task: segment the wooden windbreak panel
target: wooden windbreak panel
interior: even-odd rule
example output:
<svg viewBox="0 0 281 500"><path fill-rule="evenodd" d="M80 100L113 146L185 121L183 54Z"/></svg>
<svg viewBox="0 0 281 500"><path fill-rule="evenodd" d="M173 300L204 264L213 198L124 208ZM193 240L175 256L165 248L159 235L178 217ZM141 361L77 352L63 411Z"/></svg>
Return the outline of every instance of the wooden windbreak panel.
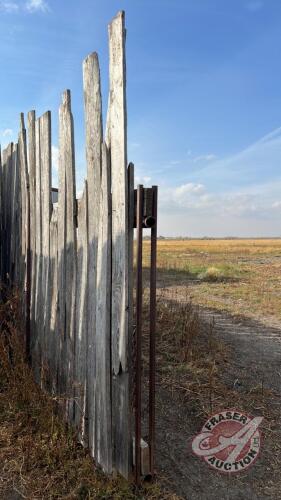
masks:
<svg viewBox="0 0 281 500"><path fill-rule="evenodd" d="M74 130L70 90L64 91L59 112L59 134L58 191L55 199L51 180L52 157L51 116L50 111L37 118L34 111L29 111L27 120L28 138L25 131L24 118L22 114L18 144L10 144L1 155L0 181L1 277L11 284L18 284L25 298L29 297L29 309L24 312L30 323L30 348L31 360L37 382L46 390L57 396L66 419L78 432L80 442L89 448L92 455L108 474L115 470L128 477L132 471L132 438L129 390L130 380L129 344L131 340L133 291L132 285L133 245L133 166L127 167L127 120L126 97L125 24L124 13L120 11L109 25L109 102L106 133L103 138L101 86L98 55L91 53L83 62L83 77L87 177L81 198L76 200Z"/></svg>

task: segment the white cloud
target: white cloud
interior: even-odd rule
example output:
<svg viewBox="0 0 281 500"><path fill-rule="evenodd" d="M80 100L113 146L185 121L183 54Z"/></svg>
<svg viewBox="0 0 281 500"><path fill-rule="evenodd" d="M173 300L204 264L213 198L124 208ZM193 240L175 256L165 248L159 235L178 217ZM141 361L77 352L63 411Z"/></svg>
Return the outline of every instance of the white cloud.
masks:
<svg viewBox="0 0 281 500"><path fill-rule="evenodd" d="M58 171L58 166L59 150L57 146L52 145L52 165L55 171Z"/></svg>
<svg viewBox="0 0 281 500"><path fill-rule="evenodd" d="M13 13L18 13L22 11L26 11L30 13L42 12L44 13L50 11L48 3L44 0L28 0L23 4L19 2L6 0L0 0L0 12Z"/></svg>
<svg viewBox="0 0 281 500"><path fill-rule="evenodd" d="M4 1L0 1L0 11L2 11L8 13L14 13L18 11L19 10L19 6L18 4L14 2Z"/></svg>
<svg viewBox="0 0 281 500"><path fill-rule="evenodd" d="M47 12L49 9L49 7L45 0L28 0L25 5L26 10L27 10L32 13L39 11L43 12Z"/></svg>
<svg viewBox="0 0 281 500"><path fill-rule="evenodd" d="M4 137L12 136L13 134L13 130L8 128L4 130L3 130L1 135Z"/></svg>
<svg viewBox="0 0 281 500"><path fill-rule="evenodd" d="M202 155L198 156L193 159L194 163L201 162L201 161L208 162L212 161L218 158L217 157L217 156L213 154L205 154L207 155Z"/></svg>
<svg viewBox="0 0 281 500"><path fill-rule="evenodd" d="M143 184L141 185L146 185L150 183L151 183L151 177L147 176L136 176L135 179L135 183L136 185Z"/></svg>
<svg viewBox="0 0 281 500"><path fill-rule="evenodd" d="M274 209L278 209L281 208L281 201L276 201L272 204L272 208Z"/></svg>

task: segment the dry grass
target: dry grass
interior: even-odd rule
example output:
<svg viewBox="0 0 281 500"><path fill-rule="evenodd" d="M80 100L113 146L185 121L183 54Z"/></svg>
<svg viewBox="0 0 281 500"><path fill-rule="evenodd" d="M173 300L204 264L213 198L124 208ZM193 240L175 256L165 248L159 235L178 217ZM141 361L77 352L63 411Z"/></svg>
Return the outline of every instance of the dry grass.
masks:
<svg viewBox="0 0 281 500"><path fill-rule="evenodd" d="M158 240L158 269L159 287L182 287L184 296L188 290L189 297L193 303L228 312L238 315L260 319L266 318L272 322L281 320L281 239L257 240L252 239L248 240ZM145 242L144 257L144 263L148 265L149 257L149 242Z"/></svg>
<svg viewBox="0 0 281 500"><path fill-rule="evenodd" d="M222 341L218 340L214 332L215 326L213 322L209 324L203 323L197 309L188 300L188 295L184 301L182 296L167 300L167 296L160 293L158 297L158 332L157 347L158 383L167 390L181 395L180 399L185 402L186 411L189 416L190 425L198 430L198 422L203 422L211 415L225 408L235 408L252 415L261 415L265 418L262 425L263 439L262 454L255 468L255 474L254 489L259 498L280 498L281 484L279 471L281 458L280 433L280 395L275 392L264 387L261 379L257 380L253 377L241 387L234 382L231 369L233 355ZM245 380L245 374L242 366L240 374L238 367L236 372L237 380ZM247 475L237 478L247 483Z"/></svg>
<svg viewBox="0 0 281 500"><path fill-rule="evenodd" d="M108 478L96 467L86 451L77 442L75 434L65 426L57 413L57 402L45 393L35 384L32 372L25 361L21 328L19 300L15 293L5 304L0 306L0 323L1 327L0 344L0 497L7 500L12 493L19 492L20 498L35 499L134 499L141 498L156 499L173 498L162 490L157 483L144 485L142 489L138 491L130 484L121 478Z"/></svg>

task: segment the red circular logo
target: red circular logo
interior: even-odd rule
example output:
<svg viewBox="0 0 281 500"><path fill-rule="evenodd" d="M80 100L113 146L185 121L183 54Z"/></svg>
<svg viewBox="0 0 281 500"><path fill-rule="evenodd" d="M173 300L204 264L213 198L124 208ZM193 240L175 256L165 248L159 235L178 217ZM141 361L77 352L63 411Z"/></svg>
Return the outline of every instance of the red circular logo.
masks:
<svg viewBox="0 0 281 500"><path fill-rule="evenodd" d="M236 473L244 470L253 465L259 455L261 438L259 428L264 417L251 417L237 410L225 410L210 417L203 427L200 433L192 440L192 449L195 455L201 458L213 468L221 472L228 473Z"/></svg>

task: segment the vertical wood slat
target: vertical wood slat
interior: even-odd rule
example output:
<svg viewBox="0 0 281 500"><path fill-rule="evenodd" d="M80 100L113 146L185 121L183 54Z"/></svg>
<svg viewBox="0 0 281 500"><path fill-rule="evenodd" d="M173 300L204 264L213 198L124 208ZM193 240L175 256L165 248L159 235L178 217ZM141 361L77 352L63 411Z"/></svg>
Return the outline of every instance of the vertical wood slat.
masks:
<svg viewBox="0 0 281 500"><path fill-rule="evenodd" d="M31 260L31 303L30 307L31 311L30 313L31 327L31 346L33 346L34 340L35 316L35 302L36 280L36 157L35 134L35 119L36 121L35 111L30 111L28 114L28 162L29 180L30 202L30 238Z"/></svg>
<svg viewBox="0 0 281 500"><path fill-rule="evenodd" d="M41 191L41 159L40 136L40 121L38 118L35 123L35 175L36 179L35 192L35 260L34 264L35 268L35 294L34 313L35 327L33 333L34 339L33 346L34 356L34 361L33 365L37 382L41 382L41 354L42 332L43 319L42 314L42 214Z"/></svg>
<svg viewBox="0 0 281 500"><path fill-rule="evenodd" d="M48 353L49 347L50 303L50 293L49 270L50 246L50 231L51 209L51 113L48 111L39 118L40 128L40 149L41 193L42 235L42 289L42 300L41 304L42 310L42 322L41 326L42 332L42 341L41 345L42 349L42 383L46 382L50 375L49 370L49 364Z"/></svg>
<svg viewBox="0 0 281 500"><path fill-rule="evenodd" d="M27 195L28 177L27 156L26 137L26 133L24 121L24 116L21 112L20 119L20 129L18 145L19 145L19 159L20 171L21 193L21 250L22 254L21 263L21 286L24 291L26 284L26 260L27 236L27 230L28 204Z"/></svg>
<svg viewBox="0 0 281 500"><path fill-rule="evenodd" d="M20 204L19 200L20 196L19 168L19 151L18 144L14 144L14 156L13 163L14 173L13 196L14 201L13 206L13 230L14 260L14 270L13 277L15 286L19 284L19 268L20 236Z"/></svg>
<svg viewBox="0 0 281 500"><path fill-rule="evenodd" d="M88 188L87 181L85 181L84 189L82 198L78 202L78 212L77 217L78 221L77 236L77 275L76 298L76 334L75 357L75 378L76 396L75 400L76 404L75 409L75 425L78 432L80 442L85 446L88 446L86 430L86 389L87 367L87 337L88 297L87 293L88 287L88 194Z"/></svg>
<svg viewBox="0 0 281 500"><path fill-rule="evenodd" d="M98 245L97 268L96 318L97 329L96 330L96 406L95 413L97 417L96 422L96 459L107 473L111 473L112 469L112 425L111 402L111 289L111 192L110 165L108 152L105 142L102 147L102 176L100 202L100 223Z"/></svg>
<svg viewBox="0 0 281 500"><path fill-rule="evenodd" d="M73 393L74 371L75 327L75 299L76 277L76 204L75 171L74 134L73 119L71 109L71 95L69 89L63 93L59 114L59 209L58 228L59 240L58 244L59 260L59 301L60 313L61 351L62 355L60 360L61 366L60 376L62 384L62 391L65 391L68 401L66 409L67 417L71 421L73 417L73 401L71 398Z"/></svg>
<svg viewBox="0 0 281 500"><path fill-rule="evenodd" d="M103 132L102 127L102 110L99 63L97 53L92 53L84 60L83 69L84 105L85 116L86 150L88 190L89 236L88 273L88 301L89 305L88 312L88 370L87 377L88 383L87 387L88 421L89 447L93 456L95 456L96 426L95 404L96 370L96 353L95 349L96 343L96 310L95 306L96 294L97 253L98 245L99 221L99 204L101 173L101 149Z"/></svg>
<svg viewBox="0 0 281 500"><path fill-rule="evenodd" d="M131 468L130 457L131 438L129 420L129 379L127 358L128 354L128 319L129 314L128 307L129 303L128 288L128 196L127 175L127 125L126 92L125 34L125 19L124 12L119 12L109 25L110 83L110 93L107 131L106 135L111 157L112 185L112 322L112 367L113 373L112 398L114 458L115 467L123 476L128 477Z"/></svg>
<svg viewBox="0 0 281 500"><path fill-rule="evenodd" d="M11 189L12 207L11 220L12 218L11 245L11 280L12 284L17 283L17 260L18 238L17 222L18 216L18 149L17 144L13 144L13 161L12 165L13 171L12 184Z"/></svg>
<svg viewBox="0 0 281 500"><path fill-rule="evenodd" d="M58 207L56 203L53 207L50 225L50 265L49 269L50 297L50 312L49 351L50 381L51 392L56 395L58 386L58 367L60 343L59 340L59 334L57 326L58 320L58 245Z"/></svg>
<svg viewBox="0 0 281 500"><path fill-rule="evenodd" d="M30 242L30 207L29 184L26 132L23 113L21 113L20 118L19 149L21 189L21 239L22 237L21 246L22 254L21 287L24 292L24 302L23 306L25 315L26 325L25 323L26 337L26 353L29 360L30 356L30 305L31 291L30 287L31 275L31 265Z"/></svg>

